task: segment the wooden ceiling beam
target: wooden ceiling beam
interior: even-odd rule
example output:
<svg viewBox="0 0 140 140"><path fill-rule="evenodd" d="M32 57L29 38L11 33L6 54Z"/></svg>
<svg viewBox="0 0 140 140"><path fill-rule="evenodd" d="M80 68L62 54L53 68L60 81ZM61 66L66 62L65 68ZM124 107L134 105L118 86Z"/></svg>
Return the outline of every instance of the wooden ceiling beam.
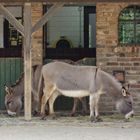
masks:
<svg viewBox="0 0 140 140"><path fill-rule="evenodd" d="M63 2L67 3L72 2L76 2L80 3L85 2L90 2L94 3L103 2L115 2L113 3L118 2L136 2L140 3L140 0L0 0L0 4L2 2L7 3L20 2L18 3L32 2L47 2L51 3L58 2Z"/></svg>

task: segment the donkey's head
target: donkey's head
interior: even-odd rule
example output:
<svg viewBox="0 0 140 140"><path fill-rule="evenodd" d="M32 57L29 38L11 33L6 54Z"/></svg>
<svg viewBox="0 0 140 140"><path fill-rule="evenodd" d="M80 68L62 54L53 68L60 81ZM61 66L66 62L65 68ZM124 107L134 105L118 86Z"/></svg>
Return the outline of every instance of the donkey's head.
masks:
<svg viewBox="0 0 140 140"><path fill-rule="evenodd" d="M124 87L124 85L121 90L121 97L117 100L116 105L117 110L121 113L124 114L126 119L130 119L128 118L133 117L134 113L133 108L133 101L132 96L128 90L129 90L129 85L126 86L128 87Z"/></svg>
<svg viewBox="0 0 140 140"><path fill-rule="evenodd" d="M10 116L20 115L19 114L22 107L22 101L20 96L16 96L18 95L14 93L14 91L13 87L11 87L5 86L5 93L6 91L5 100L5 104L7 112Z"/></svg>

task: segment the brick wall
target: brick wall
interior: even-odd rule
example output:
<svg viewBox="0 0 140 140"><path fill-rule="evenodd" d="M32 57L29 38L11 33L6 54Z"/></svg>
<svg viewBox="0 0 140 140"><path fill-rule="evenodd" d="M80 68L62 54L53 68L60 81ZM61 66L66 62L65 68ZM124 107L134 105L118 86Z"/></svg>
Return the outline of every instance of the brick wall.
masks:
<svg viewBox="0 0 140 140"><path fill-rule="evenodd" d="M131 3L127 4L128 3L100 3L98 4L97 5L97 16L96 20L97 40L97 66L99 66L106 71L112 74L114 69L115 70L121 70L125 71L125 77L126 81L130 83L130 87L134 98L134 109L136 113L140 113L140 62L140 46L119 46L118 39L118 18L120 11ZM104 109L103 111L107 110L111 110L110 111L114 109L113 105L112 100L104 102L106 101L103 100L108 100L104 97L103 96L102 101L104 104Z"/></svg>
<svg viewBox="0 0 140 140"><path fill-rule="evenodd" d="M43 52L43 33L42 28L38 30L34 33L32 41L33 41L32 48L32 59L33 65L38 64L42 64ZM42 16L43 11L42 10L42 3L32 3L32 24L34 25Z"/></svg>
<svg viewBox="0 0 140 140"><path fill-rule="evenodd" d="M128 3L97 3L96 8L97 12L96 13L96 23L97 55L97 66L101 66L101 68L108 72L112 74L113 70L124 70L125 72L125 80L129 82L131 86L131 90L134 98L134 108L136 113L140 113L140 75L140 46L123 46L123 47L118 45L118 18L120 11L131 3L127 4ZM42 29L39 29L33 36L33 47L32 52L33 64L38 64L42 63L43 49L43 44L42 40L43 34ZM115 112L115 108L114 103L113 103L111 98L107 97L107 99L105 95L101 98L100 107L100 111L105 113L106 112ZM39 20L42 15L42 4L38 3L33 3L32 6L32 18L33 24L38 20Z"/></svg>

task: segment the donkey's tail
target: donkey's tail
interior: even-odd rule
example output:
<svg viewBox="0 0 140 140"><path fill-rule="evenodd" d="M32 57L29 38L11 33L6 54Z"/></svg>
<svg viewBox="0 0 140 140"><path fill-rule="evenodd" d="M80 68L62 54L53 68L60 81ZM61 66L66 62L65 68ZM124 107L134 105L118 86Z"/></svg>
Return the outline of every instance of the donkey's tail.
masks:
<svg viewBox="0 0 140 140"><path fill-rule="evenodd" d="M44 84L43 86L44 80L43 75L41 70L41 72L40 77L38 85L38 90L39 102L41 102L41 99L43 95L43 88Z"/></svg>
<svg viewBox="0 0 140 140"><path fill-rule="evenodd" d="M98 67L96 67L94 79L96 80L97 75Z"/></svg>

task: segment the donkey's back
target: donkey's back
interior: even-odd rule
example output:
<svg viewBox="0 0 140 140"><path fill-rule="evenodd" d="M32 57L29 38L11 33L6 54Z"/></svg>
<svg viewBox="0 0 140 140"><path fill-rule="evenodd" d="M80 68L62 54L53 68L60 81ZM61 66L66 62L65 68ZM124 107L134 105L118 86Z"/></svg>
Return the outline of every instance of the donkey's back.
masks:
<svg viewBox="0 0 140 140"><path fill-rule="evenodd" d="M44 66L42 70L42 74L44 79L45 85L51 85L55 86L56 89L61 90L68 90L70 91L75 90L73 91L78 90L83 91L81 90L88 91L89 91L90 86L94 85L91 83L94 82L94 79L96 75L96 71L97 67L85 66L75 66L71 65L61 62L53 62L55 63L51 63Z"/></svg>

